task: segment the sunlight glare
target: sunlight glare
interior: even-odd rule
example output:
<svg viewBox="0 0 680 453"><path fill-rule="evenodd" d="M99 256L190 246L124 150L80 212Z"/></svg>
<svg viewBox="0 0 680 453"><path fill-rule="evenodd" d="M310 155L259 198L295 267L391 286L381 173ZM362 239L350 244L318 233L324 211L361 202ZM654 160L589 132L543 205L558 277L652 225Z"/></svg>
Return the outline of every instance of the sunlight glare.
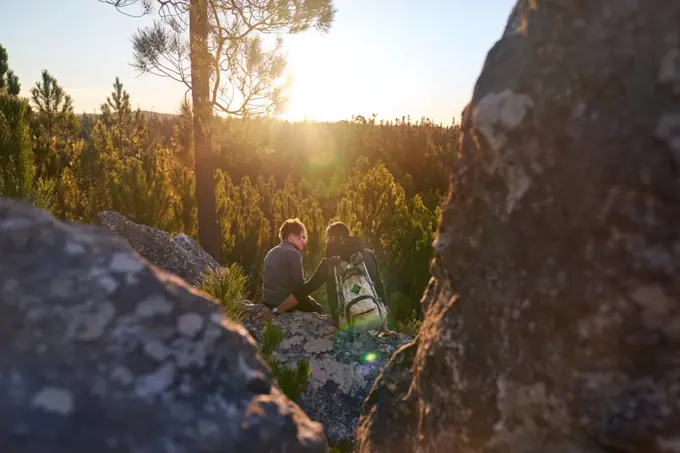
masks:
<svg viewBox="0 0 680 453"><path fill-rule="evenodd" d="M306 119L312 121L327 121L347 119L351 117L353 96L350 91L354 87L349 83L351 67L348 62L342 63L337 53L324 41L324 37L314 33L307 33L297 36L293 36L286 40L286 47L288 58L287 72L291 79L286 107L279 117L284 120L295 121L302 121Z"/></svg>

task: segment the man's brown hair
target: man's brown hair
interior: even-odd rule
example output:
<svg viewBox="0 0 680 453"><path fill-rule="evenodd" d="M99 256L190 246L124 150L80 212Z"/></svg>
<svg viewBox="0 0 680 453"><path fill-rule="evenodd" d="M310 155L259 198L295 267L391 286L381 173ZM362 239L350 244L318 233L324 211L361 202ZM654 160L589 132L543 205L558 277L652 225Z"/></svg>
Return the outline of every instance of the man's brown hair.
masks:
<svg viewBox="0 0 680 453"><path fill-rule="evenodd" d="M288 219L284 221L279 230L279 237L281 241L285 240L291 235L299 235L304 232L306 235L307 231L305 225L297 217L292 219Z"/></svg>

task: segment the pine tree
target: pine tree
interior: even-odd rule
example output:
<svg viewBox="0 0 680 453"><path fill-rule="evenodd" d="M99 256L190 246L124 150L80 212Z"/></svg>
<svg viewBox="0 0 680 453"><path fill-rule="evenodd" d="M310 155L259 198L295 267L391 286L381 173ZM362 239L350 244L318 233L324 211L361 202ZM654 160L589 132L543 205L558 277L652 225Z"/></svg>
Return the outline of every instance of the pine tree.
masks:
<svg viewBox="0 0 680 453"><path fill-rule="evenodd" d="M184 98L180 105L179 115L176 123L173 127L173 131L171 143L174 149L177 160L183 165L190 168L194 168L194 158L193 119L192 109L188 99Z"/></svg>
<svg viewBox="0 0 680 453"><path fill-rule="evenodd" d="M8 54L5 48L0 44L0 89L6 89L10 95L19 96L21 86L19 82L18 77L13 71L9 69L8 60Z"/></svg>
<svg viewBox="0 0 680 453"><path fill-rule="evenodd" d="M166 152L157 149L148 151L138 156L129 156L123 159L120 171L116 176L111 188L112 201L111 208L119 212L134 222L165 230L171 230L173 223L173 196L170 173L170 159Z"/></svg>
<svg viewBox="0 0 680 453"><path fill-rule="evenodd" d="M33 154L31 146L30 123L30 108L27 101L9 92L6 88L1 88L0 93L0 196L18 198L32 198L35 194L33 189L35 176L35 168Z"/></svg>
<svg viewBox="0 0 680 453"><path fill-rule="evenodd" d="M117 76L113 84L114 89L110 97L107 97L106 102L101 105L101 120L108 130L110 134L114 148L117 152L119 159L136 153L138 147L146 138L145 131L146 133L145 118L141 115L135 115L132 110L128 92L124 90L122 82Z"/></svg>
<svg viewBox="0 0 680 453"><path fill-rule="evenodd" d="M197 237L197 219L195 193L195 178L192 169L184 166L176 164L172 166L171 182L174 195L173 212L173 216L176 222L175 230L184 233L193 237Z"/></svg>
<svg viewBox="0 0 680 453"><path fill-rule="evenodd" d="M70 158L72 152L71 148L75 141L79 126L78 121L73 111L73 103L71 98L48 71L43 70L41 81L36 83L31 92L32 101L34 109L33 122L34 147L39 175L51 179L58 177Z"/></svg>
<svg viewBox="0 0 680 453"><path fill-rule="evenodd" d="M7 50L0 43L0 89L7 88L7 79L6 75L9 70Z"/></svg>
<svg viewBox="0 0 680 453"><path fill-rule="evenodd" d="M370 168L367 158L359 160L347 184L346 195L353 212L349 215L357 220L356 229L382 254L387 251L387 244L392 233L391 229L409 214L404 189L395 181L394 177L381 162Z"/></svg>
<svg viewBox="0 0 680 453"><path fill-rule="evenodd" d="M238 232L238 228L232 229L232 226L237 215L239 199L237 193L237 187L234 186L229 175L225 172L218 170L216 172L216 190L215 188L217 222L220 247L220 255L225 256L234 246L236 242L236 235Z"/></svg>
<svg viewBox="0 0 680 453"><path fill-rule="evenodd" d="M70 208L71 212L77 213L81 220L88 221L94 221L98 212L110 208L112 204L111 186L115 183L115 178L122 170L123 165L114 146L110 132L102 121L97 121L92 131L91 140L87 142L84 148L74 160L73 166L75 174L73 176L81 195L80 205L73 204Z"/></svg>

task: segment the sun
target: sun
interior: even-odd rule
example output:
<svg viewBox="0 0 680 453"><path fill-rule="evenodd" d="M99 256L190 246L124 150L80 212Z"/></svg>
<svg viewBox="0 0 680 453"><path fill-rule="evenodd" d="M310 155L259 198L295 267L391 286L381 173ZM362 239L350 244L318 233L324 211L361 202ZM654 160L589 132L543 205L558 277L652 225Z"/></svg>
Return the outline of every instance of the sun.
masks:
<svg viewBox="0 0 680 453"><path fill-rule="evenodd" d="M287 74L290 79L287 92L288 101L283 112L278 117L292 121L301 121L306 119L312 121L337 121L351 117L351 108L352 100L351 85L347 84L347 67L343 66L336 53L324 42L323 37L312 34L308 34L304 36L296 36L286 42L286 47L288 59Z"/></svg>

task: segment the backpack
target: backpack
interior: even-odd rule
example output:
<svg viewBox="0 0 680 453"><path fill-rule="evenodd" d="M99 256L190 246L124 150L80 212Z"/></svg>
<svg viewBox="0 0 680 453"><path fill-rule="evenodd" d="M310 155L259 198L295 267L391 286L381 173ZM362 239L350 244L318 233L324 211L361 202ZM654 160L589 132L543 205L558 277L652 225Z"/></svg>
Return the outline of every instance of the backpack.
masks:
<svg viewBox="0 0 680 453"><path fill-rule="evenodd" d="M385 325L387 318L387 310L386 305L379 297L365 264L363 256L359 250L351 255L350 262L342 260L337 256L330 259L333 277L335 281L337 294L337 323L340 328L348 327L351 333L364 332L371 330L376 330Z"/></svg>

